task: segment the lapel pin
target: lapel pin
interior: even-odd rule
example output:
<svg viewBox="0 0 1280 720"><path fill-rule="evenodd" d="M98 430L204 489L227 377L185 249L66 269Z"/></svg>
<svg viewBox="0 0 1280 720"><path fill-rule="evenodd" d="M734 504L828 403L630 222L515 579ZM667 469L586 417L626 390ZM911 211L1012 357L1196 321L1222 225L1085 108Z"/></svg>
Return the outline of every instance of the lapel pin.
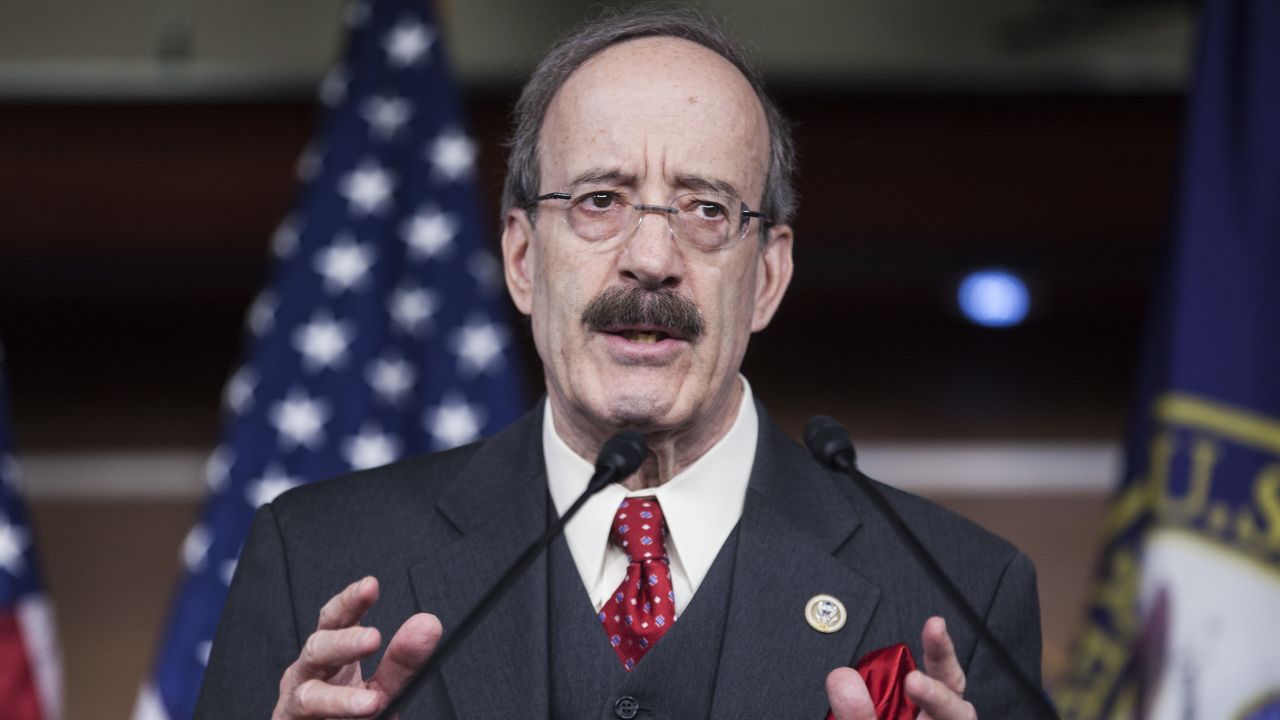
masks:
<svg viewBox="0 0 1280 720"><path fill-rule="evenodd" d="M835 633L844 627L847 617L847 612L841 601L831 595L821 594L814 596L807 601L804 614L807 622L813 629L826 634Z"/></svg>

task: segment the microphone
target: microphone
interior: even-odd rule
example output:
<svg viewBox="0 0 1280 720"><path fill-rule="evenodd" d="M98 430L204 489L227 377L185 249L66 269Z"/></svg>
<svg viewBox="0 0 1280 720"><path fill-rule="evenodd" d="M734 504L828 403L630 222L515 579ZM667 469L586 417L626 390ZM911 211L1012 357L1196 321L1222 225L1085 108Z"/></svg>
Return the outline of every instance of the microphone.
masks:
<svg viewBox="0 0 1280 720"><path fill-rule="evenodd" d="M803 441L819 464L847 474L895 530L899 537L935 585L940 588L960 614L992 652L998 663L1014 680L1019 690L1039 708L1042 717L1058 720L1059 716L1041 688L1019 667L1008 649L991 631L941 566L871 480L856 468L856 452L846 429L830 416L818 415L810 419L805 428Z"/></svg>
<svg viewBox="0 0 1280 720"><path fill-rule="evenodd" d="M594 472L584 491L558 520L548 528L541 538L530 545L457 625L453 631L446 633L430 658L377 717L381 720L390 720L396 716L406 698L429 679L501 599L556 538L563 534L566 525L588 499L609 485L629 476L638 470L648 450L643 435L633 431L621 431L605 442L598 456Z"/></svg>

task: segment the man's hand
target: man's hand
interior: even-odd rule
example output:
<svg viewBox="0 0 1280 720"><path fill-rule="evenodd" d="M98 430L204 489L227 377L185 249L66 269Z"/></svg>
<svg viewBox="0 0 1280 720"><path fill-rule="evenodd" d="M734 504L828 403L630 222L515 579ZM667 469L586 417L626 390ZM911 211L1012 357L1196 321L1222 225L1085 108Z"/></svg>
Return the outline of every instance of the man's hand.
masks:
<svg viewBox="0 0 1280 720"><path fill-rule="evenodd" d="M927 621L922 634L925 671L915 670L907 676L905 684L906 695L921 709L916 720L977 720L976 712L971 704L962 699L967 680L957 658L943 618L935 616ZM838 668L828 675L826 685L830 703L835 720L876 720L873 702L860 675L853 668Z"/></svg>
<svg viewBox="0 0 1280 720"><path fill-rule="evenodd" d="M379 588L376 578L366 577L345 588L322 607L316 631L309 636L297 660L287 668L280 681L280 692L272 720L289 720L372 717L382 710L433 653L443 632L436 616L422 613L411 616L395 633L371 680L362 680L359 661L377 650L381 643L380 633L375 628L363 627L358 624L378 598Z"/></svg>

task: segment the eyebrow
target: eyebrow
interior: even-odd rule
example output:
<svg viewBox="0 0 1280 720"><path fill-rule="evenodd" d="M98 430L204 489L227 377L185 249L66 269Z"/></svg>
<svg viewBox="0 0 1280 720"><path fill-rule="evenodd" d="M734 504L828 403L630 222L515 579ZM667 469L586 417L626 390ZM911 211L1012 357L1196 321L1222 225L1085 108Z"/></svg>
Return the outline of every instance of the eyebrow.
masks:
<svg viewBox="0 0 1280 720"><path fill-rule="evenodd" d="M732 183L726 180L715 178L706 178L694 175L681 175L676 178L677 186L695 191L708 192L714 192L740 198L741 196Z"/></svg>
<svg viewBox="0 0 1280 720"><path fill-rule="evenodd" d="M637 175L614 168L591 168L576 176L570 184L570 188L577 188L584 185L603 184L626 187L635 187L638 181ZM689 174L675 177L677 187L697 192L714 192L740 198L740 194L731 182L718 178L710 178Z"/></svg>
<svg viewBox="0 0 1280 720"><path fill-rule="evenodd" d="M591 168L575 177L569 186L574 188L590 184L607 184L621 186L632 186L636 185L637 175L630 173L626 173L619 169Z"/></svg>

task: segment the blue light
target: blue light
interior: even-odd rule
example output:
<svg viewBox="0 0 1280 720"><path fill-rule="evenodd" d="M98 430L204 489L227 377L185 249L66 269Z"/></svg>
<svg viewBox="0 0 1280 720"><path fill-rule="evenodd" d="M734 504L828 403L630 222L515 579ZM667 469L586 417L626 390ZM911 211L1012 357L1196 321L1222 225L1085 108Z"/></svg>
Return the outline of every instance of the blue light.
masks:
<svg viewBox="0 0 1280 720"><path fill-rule="evenodd" d="M966 276L959 286L958 301L960 308L965 317L976 324L988 327L1010 327L1020 324L1027 316L1030 306L1030 294L1024 281L1014 273L1004 270L988 269L974 272Z"/></svg>

